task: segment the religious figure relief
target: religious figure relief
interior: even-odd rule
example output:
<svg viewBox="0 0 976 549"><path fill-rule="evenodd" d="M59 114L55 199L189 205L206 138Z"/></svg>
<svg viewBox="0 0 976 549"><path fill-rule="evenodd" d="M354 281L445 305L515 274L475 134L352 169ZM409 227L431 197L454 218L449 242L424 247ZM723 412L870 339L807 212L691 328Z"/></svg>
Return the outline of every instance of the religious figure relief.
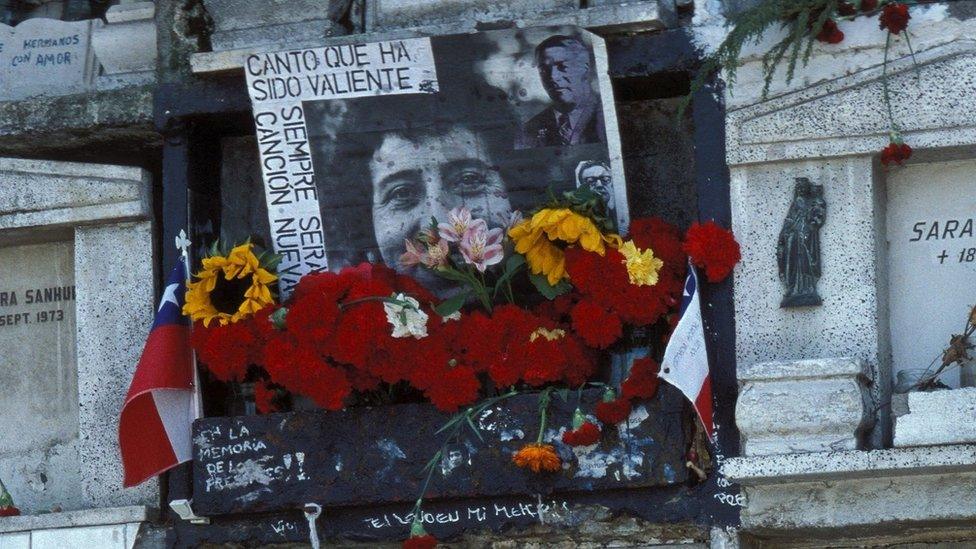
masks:
<svg viewBox="0 0 976 549"><path fill-rule="evenodd" d="M777 257L779 276L785 288L781 308L822 305L822 300L816 289L822 270L819 232L825 221L826 207L822 185L813 185L808 178L796 178L794 197L780 233L777 246Z"/></svg>

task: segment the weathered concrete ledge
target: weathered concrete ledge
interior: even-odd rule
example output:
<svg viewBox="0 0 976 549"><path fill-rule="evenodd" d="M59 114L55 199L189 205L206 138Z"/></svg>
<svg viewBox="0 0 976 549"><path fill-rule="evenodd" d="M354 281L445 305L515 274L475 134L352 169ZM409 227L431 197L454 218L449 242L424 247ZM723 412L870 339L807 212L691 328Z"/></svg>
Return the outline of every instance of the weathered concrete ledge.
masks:
<svg viewBox="0 0 976 549"><path fill-rule="evenodd" d="M0 533L5 533L52 529L136 523L154 520L156 516L155 510L145 506L123 506L125 507L101 508L42 514L0 518Z"/></svg>
<svg viewBox="0 0 976 549"><path fill-rule="evenodd" d="M949 446L869 451L830 452L728 459L723 466L724 475L741 484L747 502L741 513L742 529L749 534L788 539L793 543L800 539L859 539L869 536L925 536L927 531L949 528L961 528L963 537L976 535L976 445Z"/></svg>
<svg viewBox="0 0 976 549"><path fill-rule="evenodd" d="M924 446L939 444L967 444L976 443L976 387L928 392L908 392L908 413L897 418L894 437L894 446L899 447Z"/></svg>
<svg viewBox="0 0 976 549"><path fill-rule="evenodd" d="M102 144L121 143L130 148L161 143L161 138L155 130L153 120L153 99L155 86L148 85L62 96L40 97L25 100L0 102L0 146L5 154L36 153L47 150L60 150Z"/></svg>
<svg viewBox="0 0 976 549"><path fill-rule="evenodd" d="M736 408L736 417L742 440L743 454L749 456L847 450L863 447L863 432L872 425L873 416L869 411L870 396L868 390L870 370L865 361L852 358L826 358L752 364L741 368L738 374L740 392Z"/></svg>
<svg viewBox="0 0 976 549"><path fill-rule="evenodd" d="M577 25L598 32L627 32L660 30L673 26L673 14L660 8L657 2L637 2L633 3L598 6L582 9L537 12L520 18L494 23L480 23L474 20L457 21L447 24L399 28L386 28L370 33L317 38L311 41L286 38L277 43L220 51L195 53L190 56L192 72L198 74L242 70L244 60L249 54L285 50L292 50L338 44L474 32L483 24L488 26L524 28L538 26Z"/></svg>
<svg viewBox="0 0 976 549"><path fill-rule="evenodd" d="M145 218L151 215L149 174L139 168L111 165L31 160L0 157L0 171L3 175L5 189L0 198L0 230L46 227L69 227L111 220L120 221Z"/></svg>
<svg viewBox="0 0 976 549"><path fill-rule="evenodd" d="M865 478L869 477L914 475L976 471L976 444L905 449L829 452L777 455L756 457L739 457L727 458L723 464L722 471L728 478L744 486L757 486L795 482Z"/></svg>

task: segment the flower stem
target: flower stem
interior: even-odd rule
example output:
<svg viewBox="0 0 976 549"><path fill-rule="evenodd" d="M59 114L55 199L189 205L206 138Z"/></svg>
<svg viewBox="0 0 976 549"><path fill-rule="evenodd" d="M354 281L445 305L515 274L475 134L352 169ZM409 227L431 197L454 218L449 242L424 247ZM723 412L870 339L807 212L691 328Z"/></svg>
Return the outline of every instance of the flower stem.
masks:
<svg viewBox="0 0 976 549"><path fill-rule="evenodd" d="M883 97L887 112L891 129L894 132L899 131L895 123L891 104L889 86L887 72L890 46L892 33L888 31L885 44L882 76L883 92Z"/></svg>
<svg viewBox="0 0 976 549"><path fill-rule="evenodd" d="M536 442L538 444L542 443L547 424L548 414L548 409L551 399L550 395L553 388L549 387L544 390L540 395L539 404L540 426Z"/></svg>
<svg viewBox="0 0 976 549"><path fill-rule="evenodd" d="M411 304L391 297L379 296L366 296L368 297L359 298L338 304L339 309L342 310L354 305L374 301L395 304L408 307L413 308Z"/></svg>
<svg viewBox="0 0 976 549"><path fill-rule="evenodd" d="M518 390L512 388L509 392L486 399L455 414L438 432L444 431L449 425L452 429L443 440L441 448L433 455L427 466L427 475L423 484L418 498L413 509L415 521L419 520L419 515L423 501L437 463L443 456L447 448L447 444L457 436L464 425L469 424L465 419L478 416L486 409L502 401L519 394Z"/></svg>

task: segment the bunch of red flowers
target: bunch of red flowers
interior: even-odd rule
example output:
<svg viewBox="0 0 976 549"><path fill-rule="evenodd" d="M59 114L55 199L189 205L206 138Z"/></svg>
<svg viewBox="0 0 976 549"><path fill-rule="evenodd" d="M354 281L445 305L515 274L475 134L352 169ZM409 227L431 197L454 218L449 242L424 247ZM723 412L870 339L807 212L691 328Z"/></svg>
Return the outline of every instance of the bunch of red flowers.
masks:
<svg viewBox="0 0 976 549"><path fill-rule="evenodd" d="M656 257L664 262L655 285L635 285L630 282L623 254L610 248L602 255L577 248L570 248L565 251L566 269L577 292L570 313L573 329L590 346L601 349L610 346L622 335L624 325L639 327L655 323L676 306L679 302L686 272L686 256L682 248L681 235L677 228L657 218L634 219L630 229L630 237L639 249L651 249Z"/></svg>
<svg viewBox="0 0 976 549"><path fill-rule="evenodd" d="M630 415L633 400L653 398L656 394L661 380L657 376L659 365L650 358L645 357L634 361L627 379L622 383L619 396L611 389L607 389L602 400L595 405L594 414L604 426L609 427L625 421ZM587 420L582 411L578 408L573 415L573 429L565 431L561 438L563 443L572 446L587 446L598 442L603 432L597 424Z"/></svg>
<svg viewBox="0 0 976 549"><path fill-rule="evenodd" d="M476 310L442 318L436 311L439 300L413 279L382 265L364 264L337 272L312 273L300 279L290 300L281 306L269 307L244 320L227 325L195 326L191 343L213 376L222 381L256 380L255 398L261 413L273 411L285 390L308 397L321 407L333 411L345 407L354 395L386 387L407 387L449 413L477 401L487 388L540 387L560 383L575 388L587 382L597 370L598 350L607 348L621 336L626 326L645 326L659 321L679 303L687 264L686 248L707 271L728 274L739 255L729 252L730 233L719 228L683 244L678 229L658 219L635 219L629 235L639 249L652 251L663 262L654 285L631 284L623 254L611 248L603 256L571 247L566 250L566 265L574 290L530 309L508 304L493 307L490 313ZM394 337L385 304L395 295L409 295L427 318L424 335ZM650 366L639 360L623 387L617 415L597 413L606 424L629 409L629 399L653 397L658 381ZM580 440L592 439L591 429Z"/></svg>
<svg viewBox="0 0 976 549"><path fill-rule="evenodd" d="M881 164L887 167L893 164L902 165L903 162L911 157L912 152L912 148L899 140L893 138L888 145L882 150L881 157Z"/></svg>
<svg viewBox="0 0 976 549"><path fill-rule="evenodd" d="M896 36L907 28L910 17L908 4L895 1L886 3L883 7L879 16L879 27L883 30L887 30ZM860 13L864 14L872 12L878 8L879 0L861 0L859 7L850 2L842 1L837 6L837 14L846 17L856 17ZM832 44L841 43L845 37L843 32L839 30L837 23L832 19L826 19L823 25L815 37L819 41Z"/></svg>
<svg viewBox="0 0 976 549"><path fill-rule="evenodd" d="M461 315L459 320L440 320L432 308L438 300L414 280L381 265L364 264L335 273L314 273L301 278L288 305L283 328L276 328L270 317L276 312L268 308L249 319L225 326L195 326L193 344L215 378L225 381L245 380L250 364L262 367L272 385L262 383L258 389L262 411L272 409L275 385L308 397L327 410L343 409L353 391L364 392L404 382L419 391L441 410L452 412L477 400L488 381L501 388L521 383L535 387L561 382L575 387L585 382L595 371L595 357L579 338L555 320L512 305L497 306L491 315L478 312ZM399 292L415 297L430 317L426 338L392 338L382 300Z"/></svg>
<svg viewBox="0 0 976 549"><path fill-rule="evenodd" d="M709 282L718 282L726 278L741 258L740 248L731 231L720 226L713 221L709 221L700 224L696 222L687 230L684 249L695 266L703 269Z"/></svg>

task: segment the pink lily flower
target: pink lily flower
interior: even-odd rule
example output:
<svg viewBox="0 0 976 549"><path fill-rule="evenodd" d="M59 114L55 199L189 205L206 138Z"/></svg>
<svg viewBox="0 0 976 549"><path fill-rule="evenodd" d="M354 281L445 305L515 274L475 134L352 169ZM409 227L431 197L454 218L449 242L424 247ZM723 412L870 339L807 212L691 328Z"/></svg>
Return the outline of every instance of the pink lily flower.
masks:
<svg viewBox="0 0 976 549"><path fill-rule="evenodd" d="M494 229L470 230L464 234L459 246L462 255L466 263L473 265L481 272L485 272L487 267L502 262L504 252L501 244L505 232L499 228Z"/></svg>
<svg viewBox="0 0 976 549"><path fill-rule="evenodd" d="M448 214L448 222L442 222L438 224L438 233L441 238L450 242L460 242L468 231L484 229L487 230L487 223L482 219L472 219L470 210L466 207L462 206L452 209Z"/></svg>
<svg viewBox="0 0 976 549"><path fill-rule="evenodd" d="M413 241L405 238L405 247L406 251L400 257L398 261L403 267L411 267L424 261L425 252L421 250L419 243Z"/></svg>
<svg viewBox="0 0 976 549"><path fill-rule="evenodd" d="M524 219L522 212L519 210L514 210L508 215L502 214L498 214L497 217L506 233L513 227L521 223Z"/></svg>
<svg viewBox="0 0 976 549"><path fill-rule="evenodd" d="M434 269L446 266L450 253L449 246L446 240L440 239L434 244L428 245L427 250L424 254L421 260L426 267Z"/></svg>

